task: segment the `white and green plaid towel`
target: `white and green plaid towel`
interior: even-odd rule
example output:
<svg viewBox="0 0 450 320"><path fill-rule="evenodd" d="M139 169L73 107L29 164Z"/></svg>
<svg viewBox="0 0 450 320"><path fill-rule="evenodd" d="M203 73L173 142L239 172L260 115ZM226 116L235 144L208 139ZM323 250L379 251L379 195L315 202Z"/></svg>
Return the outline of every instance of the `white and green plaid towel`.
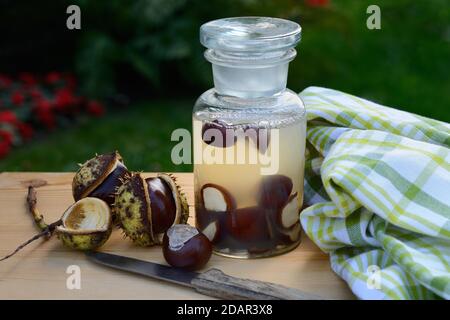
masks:
<svg viewBox="0 0 450 320"><path fill-rule="evenodd" d="M299 94L306 104L308 120L308 142L305 178L305 201L308 206L300 215L302 226L310 238L324 251L329 253L332 269L345 280L358 298L365 299L426 299L441 298L450 299L450 124L390 108L338 91L311 86Z"/></svg>

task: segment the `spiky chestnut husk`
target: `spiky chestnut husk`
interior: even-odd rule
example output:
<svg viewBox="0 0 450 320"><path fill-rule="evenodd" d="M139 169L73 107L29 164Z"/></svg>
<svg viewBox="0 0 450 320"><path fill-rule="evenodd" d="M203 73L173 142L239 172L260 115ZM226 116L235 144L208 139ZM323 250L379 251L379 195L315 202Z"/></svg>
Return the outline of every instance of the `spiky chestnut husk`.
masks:
<svg viewBox="0 0 450 320"><path fill-rule="evenodd" d="M109 238L112 231L112 215L111 210L107 203L100 199L91 197L87 197L78 201L69 207L63 215L61 219L61 225L57 226L55 231L57 236L62 242L66 246L73 249L82 250L91 250L101 247ZM88 218L87 222L82 221L86 218ZM93 221L97 224L92 225ZM87 215L91 215L90 219Z"/></svg>
<svg viewBox="0 0 450 320"><path fill-rule="evenodd" d="M72 188L73 196L76 201L86 197L96 197L106 202L111 207L113 216L113 222L116 223L117 221L113 206L117 190L130 175L130 173L124 164L122 158L119 153L116 151L108 154L97 155L80 166L73 179L72 184Z"/></svg>
<svg viewBox="0 0 450 320"><path fill-rule="evenodd" d="M123 230L125 235L130 238L137 244L141 246L149 246L162 243L164 232L171 226L175 224L185 224L189 216L189 207L185 196L178 185L174 176L169 174L158 174L156 178L160 179L165 183L171 194L166 196L171 196L175 204L175 212L173 221L168 225L163 228L154 225L155 221L162 221L154 218L154 215L158 214L157 209L161 209L162 202L158 208L152 205L151 198L155 199L155 192L159 192L159 190L153 190L149 181L155 178L149 178L145 179L138 173L134 173L118 190L114 206L120 221L120 225ZM158 233L154 232L158 229Z"/></svg>

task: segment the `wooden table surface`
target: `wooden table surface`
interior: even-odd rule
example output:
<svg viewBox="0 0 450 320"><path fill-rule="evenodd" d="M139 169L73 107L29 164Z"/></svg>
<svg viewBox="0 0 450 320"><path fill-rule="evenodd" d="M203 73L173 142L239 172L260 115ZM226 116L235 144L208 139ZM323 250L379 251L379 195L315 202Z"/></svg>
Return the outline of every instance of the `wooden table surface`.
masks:
<svg viewBox="0 0 450 320"><path fill-rule="evenodd" d="M67 249L55 237L47 241L39 240L31 244L13 257L0 263L0 299L209 299L187 288L103 267L87 260L83 253ZM301 243L296 250L278 257L250 260L239 260L213 255L206 268L216 267L233 276L268 281L296 288L333 299L353 299L354 297L344 281L335 275L330 268L328 256L320 251L304 234ZM73 201L71 193L71 184L73 173L0 173L0 255L4 256L38 231L24 204L29 183L37 185L37 207L49 223L57 220L63 212ZM133 245L131 241L123 238L120 230L114 230L111 238L100 250L165 264L160 247L142 248ZM188 197L190 208L190 223L194 223L193 192L193 177L191 173L178 173L177 176ZM66 284L69 275L66 270L72 265L79 266L81 273L81 289L68 290ZM149 173L145 176L151 176L155 174Z"/></svg>

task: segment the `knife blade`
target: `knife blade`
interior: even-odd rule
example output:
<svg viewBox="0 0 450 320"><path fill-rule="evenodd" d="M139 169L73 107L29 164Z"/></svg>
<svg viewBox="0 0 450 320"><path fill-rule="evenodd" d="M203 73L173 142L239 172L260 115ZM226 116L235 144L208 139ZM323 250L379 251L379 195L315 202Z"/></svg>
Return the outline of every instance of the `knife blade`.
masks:
<svg viewBox="0 0 450 320"><path fill-rule="evenodd" d="M186 286L194 289L198 292L210 296L223 299L247 299L270 300L318 300L325 299L319 296L295 289L272 283L254 280L243 279L230 276L217 269L211 269L202 273L184 270L150 262L103 252L87 251L86 256L92 261L113 268L180 285Z"/></svg>

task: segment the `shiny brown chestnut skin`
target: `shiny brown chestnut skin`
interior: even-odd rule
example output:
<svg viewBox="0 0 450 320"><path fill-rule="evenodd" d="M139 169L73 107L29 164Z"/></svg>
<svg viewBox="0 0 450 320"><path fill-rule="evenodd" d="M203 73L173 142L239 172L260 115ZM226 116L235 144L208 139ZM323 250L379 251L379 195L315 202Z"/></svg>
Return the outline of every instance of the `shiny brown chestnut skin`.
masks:
<svg viewBox="0 0 450 320"><path fill-rule="evenodd" d="M174 267L193 271L200 269L206 265L210 258L212 253L212 247L211 243L206 236L195 227L188 225L174 225L168 229L163 238L163 255L168 264ZM170 246L172 237L180 237L181 241L178 242L179 246L175 247ZM188 230L188 236L184 237L182 233Z"/></svg>
<svg viewBox="0 0 450 320"><path fill-rule="evenodd" d="M211 122L205 122L202 127L202 139L206 144L221 148L230 147L236 143L237 139L232 130L231 132L232 127L226 124L221 121L216 119ZM233 133L233 137L227 140L227 133ZM212 136L210 138L205 136L205 135L209 129L212 131L207 134ZM221 136L221 139L216 139L217 132L219 132ZM214 129L214 131L211 130Z"/></svg>
<svg viewBox="0 0 450 320"><path fill-rule="evenodd" d="M273 214L267 209L255 206L253 207L240 208L228 214L227 227L233 237L239 241L256 244L270 240L272 236L270 230L268 222L268 214Z"/></svg>
<svg viewBox="0 0 450 320"><path fill-rule="evenodd" d="M265 208L278 209L282 208L288 201L292 191L293 187L292 181L289 177L282 175L271 175L263 178L260 188L258 197L258 201L260 206Z"/></svg>
<svg viewBox="0 0 450 320"><path fill-rule="evenodd" d="M122 182L125 176L129 175L129 172L125 166L118 165L99 186L90 193L88 197L93 197L98 198L106 202L110 207L114 203L115 199L115 193L117 189L123 182Z"/></svg>
<svg viewBox="0 0 450 320"><path fill-rule="evenodd" d="M148 191L150 199L150 203L152 215L152 220L153 232L157 234L163 233L172 226L175 220L176 216L176 206L174 197L171 189L167 183L162 179L158 177L146 178L145 180L148 186Z"/></svg>

